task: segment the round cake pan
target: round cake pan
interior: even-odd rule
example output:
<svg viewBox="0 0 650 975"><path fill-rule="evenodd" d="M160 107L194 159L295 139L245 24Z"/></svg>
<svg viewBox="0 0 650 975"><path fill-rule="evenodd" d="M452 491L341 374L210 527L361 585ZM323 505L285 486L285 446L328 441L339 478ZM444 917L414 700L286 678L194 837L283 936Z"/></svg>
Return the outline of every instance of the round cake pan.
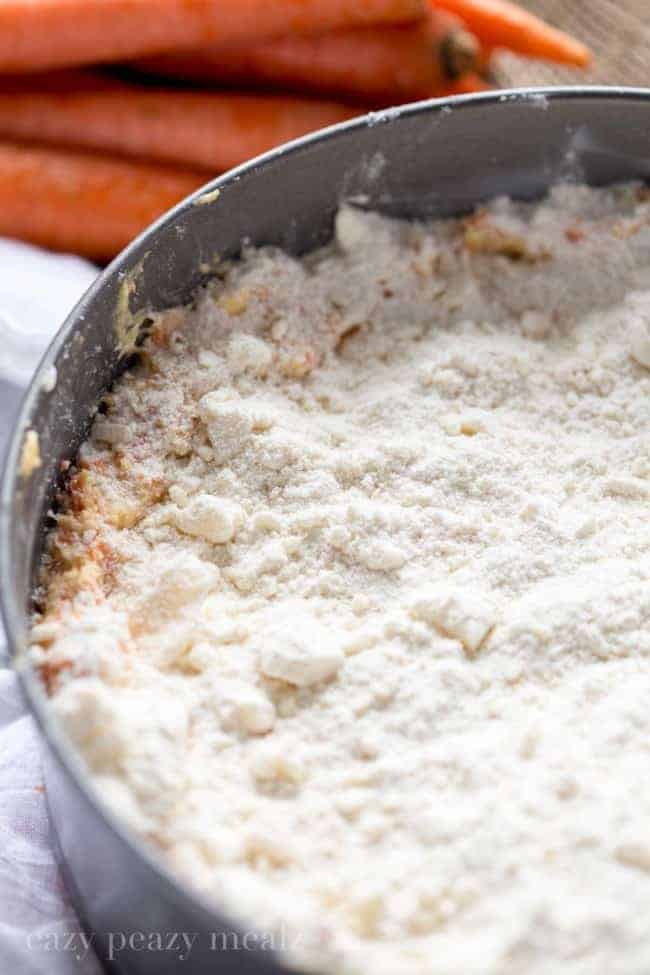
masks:
<svg viewBox="0 0 650 975"><path fill-rule="evenodd" d="M560 88L509 91L426 102L371 115L318 133L268 154L214 181L153 225L105 270L68 318L49 349L27 393L7 457L0 502L2 540L0 582L6 631L27 701L43 732L47 800L70 893L98 952L112 970L139 975L167 975L185 967L192 975L283 972L278 956L236 927L218 908L182 885L101 803L79 759L51 717L41 685L23 658L38 564L49 522L48 515L66 463L74 458L104 392L128 364L148 311L181 303L208 274L216 259L236 256L243 242L277 245L299 254L328 241L336 208L345 200L395 216L418 218L457 215L498 194L535 199L557 181L576 180L594 184L650 178L650 91L607 88ZM40 465L25 463L25 442L33 448L38 437ZM51 390L51 366L57 367L57 384Z"/></svg>

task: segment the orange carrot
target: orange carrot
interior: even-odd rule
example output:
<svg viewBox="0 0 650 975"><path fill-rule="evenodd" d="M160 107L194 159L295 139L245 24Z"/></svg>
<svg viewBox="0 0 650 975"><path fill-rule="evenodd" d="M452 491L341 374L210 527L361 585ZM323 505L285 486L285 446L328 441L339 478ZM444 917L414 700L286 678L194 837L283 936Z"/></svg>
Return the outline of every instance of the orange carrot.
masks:
<svg viewBox="0 0 650 975"><path fill-rule="evenodd" d="M477 60L477 70L481 73L489 73L493 63L493 57L498 49L482 45Z"/></svg>
<svg viewBox="0 0 650 975"><path fill-rule="evenodd" d="M211 175L226 170L277 145L317 129L351 118L357 111L337 103L281 96L209 92L152 88L104 80L102 85L93 74L89 83L68 90L57 85L55 77L51 88L45 77L36 91L30 81L22 91L12 78L7 91L0 90L0 138L98 150L206 169Z"/></svg>
<svg viewBox="0 0 650 975"><path fill-rule="evenodd" d="M591 55L587 47L566 33L552 27L539 18L509 0L430 0L433 8L445 10L459 16L465 23L468 29L476 35L484 46L505 48L528 57L539 58L580 67L586 66L591 61Z"/></svg>
<svg viewBox="0 0 650 975"><path fill-rule="evenodd" d="M17 238L59 251L72 251L97 260L105 260L115 255L152 221L204 183L205 175L191 171L104 158L86 154L25 147L0 142L0 235Z"/></svg>
<svg viewBox="0 0 650 975"><path fill-rule="evenodd" d="M475 73L468 73L461 78L449 83L446 87L436 92L436 97L447 97L452 95L465 94L491 90L492 86L484 79L479 75Z"/></svg>
<svg viewBox="0 0 650 975"><path fill-rule="evenodd" d="M218 43L226 44L288 33L307 33L379 23L398 23L417 19L425 14L425 0L1 0L0 5L0 72L14 73L126 59L177 49L197 47Z"/></svg>
<svg viewBox="0 0 650 975"><path fill-rule="evenodd" d="M403 101L426 97L441 85L473 68L479 49L477 40L466 31L458 20L443 12L433 12L429 20L388 29L379 27L333 32L309 37L290 35L264 42L225 48L221 46L190 52L164 55L141 62L138 67L154 74L211 84L270 86L329 94L371 102Z"/></svg>
<svg viewBox="0 0 650 975"><path fill-rule="evenodd" d="M115 89L126 84L117 75L109 74L102 70L92 70L80 68L60 70L49 72L36 72L28 74L0 74L0 94L6 94L16 92L23 93L27 91L57 93L67 93L82 90L88 91L103 90L110 84Z"/></svg>

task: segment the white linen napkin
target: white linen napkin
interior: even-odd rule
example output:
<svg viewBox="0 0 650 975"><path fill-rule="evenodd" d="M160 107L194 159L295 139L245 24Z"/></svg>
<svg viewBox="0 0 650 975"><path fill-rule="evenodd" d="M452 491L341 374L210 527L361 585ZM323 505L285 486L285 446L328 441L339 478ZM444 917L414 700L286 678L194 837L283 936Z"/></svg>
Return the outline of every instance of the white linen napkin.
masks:
<svg viewBox="0 0 650 975"><path fill-rule="evenodd" d="M86 949L74 911L67 901L52 847L44 797L38 735L34 722L25 709L14 672L7 667L4 634L0 628L0 972L21 975L99 975L101 968L91 950ZM12 241L0 240L0 457L3 456L21 394L48 343L73 305L95 278L98 269L77 257L55 255Z"/></svg>

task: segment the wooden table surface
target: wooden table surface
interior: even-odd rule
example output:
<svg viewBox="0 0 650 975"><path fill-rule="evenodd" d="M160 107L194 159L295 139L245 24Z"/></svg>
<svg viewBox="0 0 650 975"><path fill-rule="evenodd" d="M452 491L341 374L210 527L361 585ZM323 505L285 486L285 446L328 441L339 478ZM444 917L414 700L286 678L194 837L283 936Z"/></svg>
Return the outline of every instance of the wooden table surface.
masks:
<svg viewBox="0 0 650 975"><path fill-rule="evenodd" d="M591 47L595 56L593 67L587 71L560 68L540 62L525 61L514 56L501 54L497 58L496 76L500 84L511 85L581 83L637 85L650 87L650 0L523 0L523 5L552 24L570 32Z"/></svg>

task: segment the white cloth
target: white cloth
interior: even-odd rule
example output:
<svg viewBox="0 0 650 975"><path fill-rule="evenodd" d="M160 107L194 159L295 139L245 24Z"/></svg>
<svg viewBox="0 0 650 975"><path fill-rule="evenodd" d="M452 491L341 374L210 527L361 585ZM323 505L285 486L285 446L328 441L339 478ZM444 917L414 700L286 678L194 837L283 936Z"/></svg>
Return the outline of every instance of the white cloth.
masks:
<svg viewBox="0 0 650 975"><path fill-rule="evenodd" d="M84 949L77 920L65 894L52 850L43 789L38 735L32 718L27 714L20 695L15 674L6 665L4 634L0 625L0 973L19 975L97 975L102 970L92 952ZM46 347L64 317L95 277L98 270L79 258L57 256L14 242L0 240L0 457L4 454L7 436L12 427L20 395Z"/></svg>

